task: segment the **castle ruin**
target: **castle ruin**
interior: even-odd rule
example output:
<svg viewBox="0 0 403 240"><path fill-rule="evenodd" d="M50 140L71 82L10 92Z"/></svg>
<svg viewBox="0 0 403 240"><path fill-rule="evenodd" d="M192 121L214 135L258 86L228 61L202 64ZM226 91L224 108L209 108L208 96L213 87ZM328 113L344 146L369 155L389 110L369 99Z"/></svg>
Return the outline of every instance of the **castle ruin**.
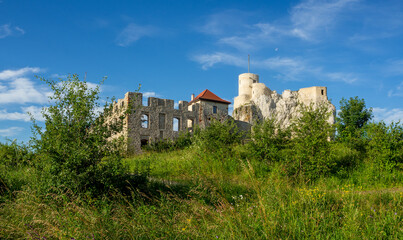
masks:
<svg viewBox="0 0 403 240"><path fill-rule="evenodd" d="M147 106L143 106L143 94L135 92L127 92L124 98L116 101L113 106L114 112L120 112L128 107L130 102L132 111L125 116L124 120L124 124L122 132L114 137L118 137L123 135L126 140L127 147L127 151L135 153L141 152L141 147L150 143L162 140L173 140L177 138L181 132L192 132L196 124L201 128L208 126L209 122L215 119L221 121L228 119L228 106L230 102L222 99L207 89L195 97L193 94L190 102L184 101L179 101L178 109L174 109L174 100L149 97ZM118 116L115 113L114 118Z"/></svg>
<svg viewBox="0 0 403 240"><path fill-rule="evenodd" d="M173 140L177 138L181 132L193 132L196 125L204 129L213 119L221 121L231 118L228 113L228 107L231 102L222 99L207 89L195 97L192 95L190 102L184 101L179 101L178 109L174 109L174 101L169 99L164 99L152 97L148 97L148 104L144 107L142 93L132 92L127 92L124 98L115 102L113 106L115 113L119 110L126 109L131 104L132 111L125 115L123 131L113 137L118 137L123 135L126 140L128 152L137 153L141 152L141 147L150 143L162 140ZM293 119L299 116L299 112L301 104L306 105L324 103L328 106L329 111L333 113L328 119L329 123L333 124L335 119L335 107L330 102L327 97L327 87L315 87L303 88L296 91L286 90L281 94L268 88L264 83L259 83L259 75L251 73L244 73L239 75L238 86L239 84L239 94L234 100L234 108L232 117L236 122L239 128L245 131L249 130L251 125L258 121L273 117L277 119L281 127L286 127L290 125ZM109 121L116 120L116 114L109 119Z"/></svg>

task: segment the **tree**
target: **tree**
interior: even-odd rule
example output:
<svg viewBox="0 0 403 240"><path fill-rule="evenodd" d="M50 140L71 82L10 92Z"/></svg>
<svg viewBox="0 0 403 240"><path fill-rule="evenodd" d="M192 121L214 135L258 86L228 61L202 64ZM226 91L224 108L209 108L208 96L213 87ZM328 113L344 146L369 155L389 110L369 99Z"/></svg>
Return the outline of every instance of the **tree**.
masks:
<svg viewBox="0 0 403 240"><path fill-rule="evenodd" d="M294 151L292 159L289 159L289 173L295 176L301 177L303 179L313 179L325 175L331 171L332 171L336 164L331 157L330 139L334 132L333 126L328 121L330 114L333 114L329 110L327 104L323 103L316 106L312 105L306 106L301 106L300 115L292 125L293 151Z"/></svg>
<svg viewBox="0 0 403 240"><path fill-rule="evenodd" d="M357 96L348 100L343 98L340 102L340 110L341 110L338 114L337 122L338 138L340 140L343 142L349 143L353 145L357 148L358 143L363 134L363 128L373 116L372 112L372 108L368 109L366 107L364 99L359 99Z"/></svg>
<svg viewBox="0 0 403 240"><path fill-rule="evenodd" d="M248 141L249 151L253 156L259 160L265 160L269 162L269 163L280 160L279 152L287 147L290 139L290 132L288 128L282 129L279 124L275 117L264 120L253 125L251 133L251 141Z"/></svg>
<svg viewBox="0 0 403 240"><path fill-rule="evenodd" d="M126 171L121 161L122 157L119 140L109 141L110 137L121 129L123 121L119 121L112 125L105 122L112 109L107 103L102 114L96 112L100 109L99 98L99 87L89 88L87 82L79 80L78 75L68 75L67 81L56 81L39 78L49 85L53 92L50 98L50 106L42 111L45 122L45 129L41 128L34 120L33 127L34 135L33 139L34 147L40 159L38 165L49 179L52 186L64 186L78 193L100 194L108 191L113 188L117 187L125 181ZM121 114L120 120L123 120L124 114Z"/></svg>

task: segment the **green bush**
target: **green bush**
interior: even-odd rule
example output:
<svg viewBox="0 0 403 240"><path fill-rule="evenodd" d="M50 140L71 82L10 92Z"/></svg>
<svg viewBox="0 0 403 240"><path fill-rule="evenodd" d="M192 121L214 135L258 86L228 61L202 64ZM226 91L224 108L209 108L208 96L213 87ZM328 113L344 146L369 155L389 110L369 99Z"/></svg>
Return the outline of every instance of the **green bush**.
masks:
<svg viewBox="0 0 403 240"><path fill-rule="evenodd" d="M378 168L387 170L391 170L395 168L399 169L403 169L403 125L399 123L401 122L393 123L393 121L390 125L386 125L383 121L378 123L373 123L369 124L367 128L368 146L367 145L368 156L371 162Z"/></svg>
<svg viewBox="0 0 403 240"><path fill-rule="evenodd" d="M17 166L31 164L34 155L30 149L29 148L29 147L23 144L19 144L18 145L16 141L9 141L5 143L0 143L0 164L5 166L8 167L15 167Z"/></svg>
<svg viewBox="0 0 403 240"><path fill-rule="evenodd" d="M340 102L340 111L336 120L337 132L338 132L337 139L338 141L343 142L349 145L349 146L362 152L365 152L365 140L362 138L365 134L364 128L368 122L373 116L372 112L372 108L367 109L365 103L364 99L360 99L359 100L357 96L348 100L343 98Z"/></svg>
<svg viewBox="0 0 403 240"><path fill-rule="evenodd" d="M252 129L251 136L251 141L247 142L247 147L249 151L250 156L260 161L265 161L269 162L278 161L281 159L279 152L283 149L287 148L290 141L290 133L289 129L281 129L279 125L275 120L275 118L271 118L255 124Z"/></svg>
<svg viewBox="0 0 403 240"><path fill-rule="evenodd" d="M199 147L202 151L207 152L215 152L220 151L224 149L228 149L228 146L235 143L239 143L241 139L241 135L233 119L222 122L214 120L211 122L209 126L202 130L196 131L194 137L194 141L197 147Z"/></svg>
<svg viewBox="0 0 403 240"><path fill-rule="evenodd" d="M293 141L292 139L293 148L292 157L288 163L288 170L289 174L305 180L310 179L316 179L317 177L326 175L332 171L337 165L330 156L331 149L330 146L331 145L330 140L334 133L334 130L331 124L327 121L331 113L328 111L328 107L324 104L316 106L311 105L307 106L301 106L300 115L293 124L292 127Z"/></svg>
<svg viewBox="0 0 403 240"><path fill-rule="evenodd" d="M176 150L183 149L190 146L192 143L191 137L190 133L181 133L178 138L173 141L168 139L163 139L152 143L143 147L144 150L159 152L163 152Z"/></svg>
<svg viewBox="0 0 403 240"><path fill-rule="evenodd" d="M103 194L114 188L121 187L131 180L131 176L127 174L127 169L122 163L122 142L120 138L111 142L110 137L122 129L124 111L115 123L106 122L112 111L111 105L106 105L102 114L96 114L99 107L99 86L93 89L89 88L85 81L80 81L77 75L70 75L66 81L56 81L41 79L51 87L53 94L50 98L50 106L42 112L45 122L45 131L34 122L34 148L39 157L38 167L42 172L40 177L48 184L56 188L62 186L79 193L88 193L94 195Z"/></svg>

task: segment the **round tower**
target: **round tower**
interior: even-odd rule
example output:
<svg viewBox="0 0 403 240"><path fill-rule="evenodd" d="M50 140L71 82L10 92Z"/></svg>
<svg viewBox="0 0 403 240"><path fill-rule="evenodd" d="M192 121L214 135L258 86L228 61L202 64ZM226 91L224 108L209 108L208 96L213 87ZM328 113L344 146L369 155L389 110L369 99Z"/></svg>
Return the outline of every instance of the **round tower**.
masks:
<svg viewBox="0 0 403 240"><path fill-rule="evenodd" d="M234 100L234 109L235 109L249 102L251 98L252 94L252 84L257 83L259 83L259 77L257 74L249 73L244 73L239 75L239 94Z"/></svg>

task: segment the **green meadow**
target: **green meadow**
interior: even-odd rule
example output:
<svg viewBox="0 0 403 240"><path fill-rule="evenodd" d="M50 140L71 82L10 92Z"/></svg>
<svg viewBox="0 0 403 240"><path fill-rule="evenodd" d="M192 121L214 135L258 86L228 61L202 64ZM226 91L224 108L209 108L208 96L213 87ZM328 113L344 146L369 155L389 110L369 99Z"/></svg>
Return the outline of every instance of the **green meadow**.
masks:
<svg viewBox="0 0 403 240"><path fill-rule="evenodd" d="M55 105L45 112L46 125L43 129L33 122L33 128L37 135L29 145L10 141L0 145L0 239L403 239L403 125L399 123L370 122L371 112L359 98L344 100L336 125L328 125L326 108L309 106L302 109L300 117L287 129L281 129L273 118L256 124L248 135L238 131L234 121L214 122L205 130L196 130L193 135L183 135L174 142L162 141L150 144L141 155L125 156L118 141L106 141L115 128L107 127L101 116L92 117L98 91L89 89L74 77L67 84L49 83L54 89Z"/></svg>

